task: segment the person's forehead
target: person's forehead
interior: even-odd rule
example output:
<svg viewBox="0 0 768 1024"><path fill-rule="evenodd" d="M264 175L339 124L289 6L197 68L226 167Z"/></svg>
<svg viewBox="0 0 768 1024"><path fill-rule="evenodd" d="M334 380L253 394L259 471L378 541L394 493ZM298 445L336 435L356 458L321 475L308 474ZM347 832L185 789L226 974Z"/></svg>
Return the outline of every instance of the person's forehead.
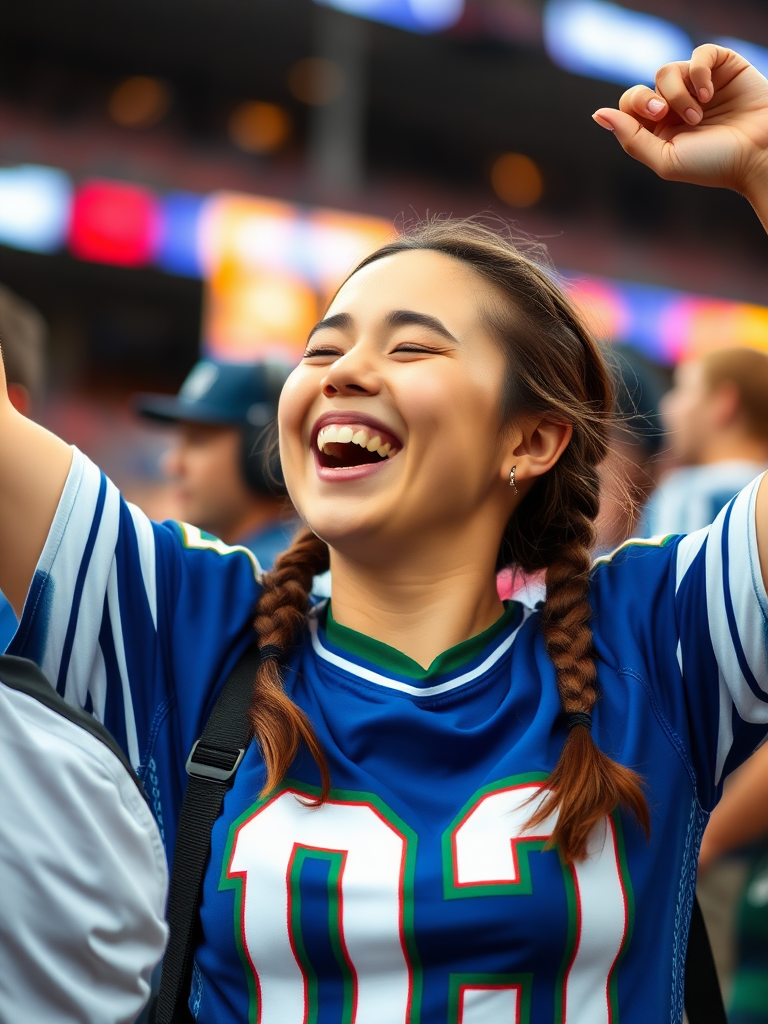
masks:
<svg viewBox="0 0 768 1024"><path fill-rule="evenodd" d="M384 257L354 273L342 286L329 307L326 316L345 311L367 311L373 314L384 313L394 308L411 309L436 315L460 315L475 318L479 304L493 295L493 286L484 280L472 267L453 257L429 250L411 250Z"/></svg>

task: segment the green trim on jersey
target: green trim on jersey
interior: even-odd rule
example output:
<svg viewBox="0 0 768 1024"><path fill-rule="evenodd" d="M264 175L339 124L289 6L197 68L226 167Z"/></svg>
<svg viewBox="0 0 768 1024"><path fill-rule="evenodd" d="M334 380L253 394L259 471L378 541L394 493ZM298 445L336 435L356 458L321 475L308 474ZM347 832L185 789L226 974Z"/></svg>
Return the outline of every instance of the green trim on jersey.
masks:
<svg viewBox="0 0 768 1024"><path fill-rule="evenodd" d="M515 1024L530 1024L531 997L533 982L533 973L498 974L476 973L450 973L449 978L449 1004L448 1021L452 1023L463 1020L461 1001L462 989L502 989L517 988L519 993L518 1010Z"/></svg>
<svg viewBox="0 0 768 1024"><path fill-rule="evenodd" d="M338 623L334 620L329 600L325 629L327 641L355 658L372 663L384 673L405 676L419 682L423 682L455 672L473 660L495 639L515 626L522 613L522 605L513 601L506 601L504 614L491 626L479 634L443 652L426 668L393 647Z"/></svg>

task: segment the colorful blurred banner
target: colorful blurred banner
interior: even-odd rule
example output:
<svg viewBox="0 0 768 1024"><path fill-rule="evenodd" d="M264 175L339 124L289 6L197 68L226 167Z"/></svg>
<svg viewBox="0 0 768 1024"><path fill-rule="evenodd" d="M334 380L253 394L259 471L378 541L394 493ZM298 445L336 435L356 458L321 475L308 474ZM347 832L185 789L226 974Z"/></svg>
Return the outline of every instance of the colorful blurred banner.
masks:
<svg viewBox="0 0 768 1024"><path fill-rule="evenodd" d="M392 226L386 221L327 210L308 210L280 201L224 192L210 197L203 207L198 235L198 251L208 285L204 315L203 336L205 349L218 358L234 360L251 358L256 347L264 354L282 355L299 360L308 334L320 315L320 303L362 257L393 235Z"/></svg>
<svg viewBox="0 0 768 1024"><path fill-rule="evenodd" d="M75 193L69 227L68 245L73 254L81 259L129 267L143 266L153 261L156 254L160 220L159 201L147 190L134 185L109 181L98 180L85 183Z"/></svg>
<svg viewBox="0 0 768 1024"><path fill-rule="evenodd" d="M67 247L77 258L127 267L155 266L167 272L205 279L206 287L202 333L202 350L223 359L242 360L272 354L299 360L307 335L331 294L360 259L396 234L391 223L383 219L320 208L311 208L263 197L232 193L216 193L206 196L172 192L160 197L146 188L117 181L89 180L76 187L64 172L44 166L0 167L0 244L47 254ZM600 338L632 345L652 360L672 366L682 358L715 348L742 345L768 350L768 308L686 293L661 287L565 272L566 286Z"/></svg>
<svg viewBox="0 0 768 1024"><path fill-rule="evenodd" d="M768 307L702 297L662 287L570 274L566 274L567 287L575 303L586 315L591 327L599 338L631 345L650 359L666 365L674 365L683 359L715 349L738 346L748 346L768 351Z"/></svg>

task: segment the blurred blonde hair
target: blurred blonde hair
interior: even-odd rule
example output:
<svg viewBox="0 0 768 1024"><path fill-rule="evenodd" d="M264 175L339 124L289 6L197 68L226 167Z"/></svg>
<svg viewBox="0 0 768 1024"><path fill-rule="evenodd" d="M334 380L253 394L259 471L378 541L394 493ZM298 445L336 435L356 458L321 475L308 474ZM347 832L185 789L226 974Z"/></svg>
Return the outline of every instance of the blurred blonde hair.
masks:
<svg viewBox="0 0 768 1024"><path fill-rule="evenodd" d="M702 359L704 377L711 392L725 385L732 385L738 394L739 410L748 434L762 441L768 441L768 354L751 348L742 347L718 350L708 353Z"/></svg>

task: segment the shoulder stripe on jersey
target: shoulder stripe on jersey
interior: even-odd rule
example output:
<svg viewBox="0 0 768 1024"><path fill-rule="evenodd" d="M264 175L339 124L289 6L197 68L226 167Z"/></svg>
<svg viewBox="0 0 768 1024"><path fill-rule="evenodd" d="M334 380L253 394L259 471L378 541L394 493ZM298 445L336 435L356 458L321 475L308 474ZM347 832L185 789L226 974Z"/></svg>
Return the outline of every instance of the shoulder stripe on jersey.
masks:
<svg viewBox="0 0 768 1024"><path fill-rule="evenodd" d="M730 560L732 540L730 536L730 522L733 509L733 503L728 504L722 530L723 593L725 610L735 654L743 677L754 697L761 702L768 702L768 694L764 691L755 677L747 661L740 635L739 625L736 620L730 582L730 575L731 567Z"/></svg>
<svg viewBox="0 0 768 1024"><path fill-rule="evenodd" d="M183 522L176 523L181 531L184 544L188 548L214 551L223 556L235 553L243 553L247 555L252 563L256 580L260 582L262 575L262 569L254 554L247 548L241 545L227 545L219 539L205 536L199 528Z"/></svg>
<svg viewBox="0 0 768 1024"><path fill-rule="evenodd" d="M26 626L37 634L42 668L51 685L56 687L59 677L59 666L72 612L71 601L86 545L90 536L93 517L101 489L101 473L74 448L72 465L51 531L38 564L36 576L40 581L36 605L29 610L25 605ZM66 529L67 543L62 546L62 539ZM77 517L72 515L76 506L78 511Z"/></svg>
<svg viewBox="0 0 768 1024"><path fill-rule="evenodd" d="M98 474L104 486L104 500L90 562L82 591L73 604L73 613L77 618L71 654L67 671L64 695L67 700L80 706L85 706L93 672L96 646L92 634L93 624L99 621L103 613L104 594L118 536L120 513L120 496L115 486L102 473ZM54 589L57 585L57 568L53 569Z"/></svg>
<svg viewBox="0 0 768 1024"><path fill-rule="evenodd" d="M144 512L132 503L126 503L128 509L132 518L138 550L140 566L145 590L154 627L157 631L157 594L155 538L151 522Z"/></svg>
<svg viewBox="0 0 768 1024"><path fill-rule="evenodd" d="M78 570L66 631L62 648L56 685L57 692L63 696L65 692L67 677L81 599L97 536L100 528L106 495L107 478L102 473L94 515L91 524L83 555Z"/></svg>
<svg viewBox="0 0 768 1024"><path fill-rule="evenodd" d="M515 630L501 641L488 657L477 667L461 675L430 687L418 687L376 672L340 656L324 647L318 633L318 622L316 616L310 616L309 623L313 649L320 658L358 678L417 697L425 697L446 693L475 680L489 671L510 648L527 618L533 613L533 609L523 606L522 618Z"/></svg>
<svg viewBox="0 0 768 1024"><path fill-rule="evenodd" d="M768 681L768 647L766 643L766 624L768 620L768 601L762 576L758 551L755 509L758 487L754 486L746 493L736 498L729 533L730 565L729 581L733 612L746 661L752 674L756 680ZM768 693L768 682L760 688ZM745 530L743 520L745 516L747 521Z"/></svg>
<svg viewBox="0 0 768 1024"><path fill-rule="evenodd" d="M631 547L647 546L656 547L662 547L674 535L668 534L666 535L656 536L649 538L630 538L611 551L593 560L592 569L608 564L616 557L625 550Z"/></svg>
<svg viewBox="0 0 768 1024"><path fill-rule="evenodd" d="M742 720L755 724L768 723L768 696L757 682L744 651L744 642L750 646L752 661L755 665L755 644L765 644L765 626L761 626L754 638L746 634L750 617L740 620L735 610L745 600L754 602L756 585L749 573L749 553L744 544L744 536L754 532L754 504L756 484L741 493L723 509L710 528L705 551L705 567L707 610L710 638L718 666L719 680L719 726L717 746L715 783L719 783L733 740L732 715L734 706ZM733 600L734 589L739 598L736 605Z"/></svg>
<svg viewBox="0 0 768 1024"><path fill-rule="evenodd" d="M677 593L687 573L707 539L709 532L709 526L681 538L678 546L676 568L676 583L675 592Z"/></svg>
<svg viewBox="0 0 768 1024"><path fill-rule="evenodd" d="M117 563L113 560L108 582L107 597L115 654L119 671L123 697L127 752L130 762L136 771L140 765L140 758L136 725L128 673L119 599L117 573Z"/></svg>

